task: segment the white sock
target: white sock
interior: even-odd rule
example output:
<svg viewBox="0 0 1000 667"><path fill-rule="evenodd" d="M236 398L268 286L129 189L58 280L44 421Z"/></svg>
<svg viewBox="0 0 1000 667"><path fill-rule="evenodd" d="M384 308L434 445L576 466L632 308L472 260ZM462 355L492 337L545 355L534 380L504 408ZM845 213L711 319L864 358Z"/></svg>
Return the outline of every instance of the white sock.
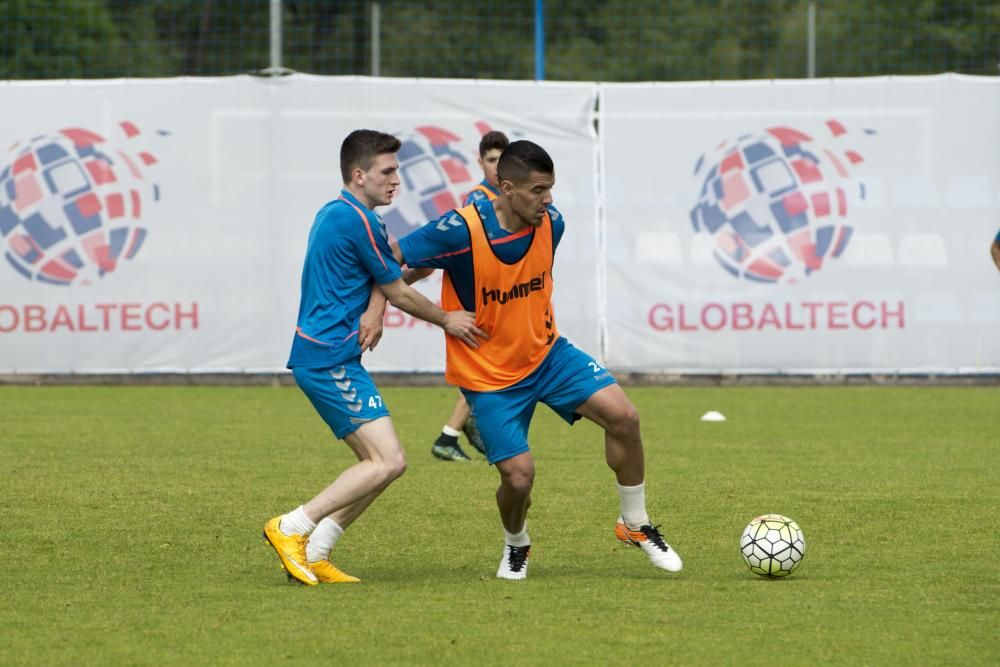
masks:
<svg viewBox="0 0 1000 667"><path fill-rule="evenodd" d="M303 506L299 507L283 516L280 521L279 528L284 535L308 535L316 528L316 524L309 519L305 514Z"/></svg>
<svg viewBox="0 0 1000 667"><path fill-rule="evenodd" d="M645 505L644 482L636 486L624 486L616 483L620 499L622 517L630 529L637 529L644 525L648 524L649 520Z"/></svg>
<svg viewBox="0 0 1000 667"><path fill-rule="evenodd" d="M454 437L458 437L461 433L457 430L453 428L446 424L442 429L442 433L446 435Z"/></svg>
<svg viewBox="0 0 1000 667"><path fill-rule="evenodd" d="M328 559L331 552L336 543L345 531L338 523L328 516L319 522L311 534L306 546L307 560L312 563Z"/></svg>
<svg viewBox="0 0 1000 667"><path fill-rule="evenodd" d="M511 533L504 529L505 537L505 541L507 545L519 547L529 546L531 542L526 530L526 524L522 528L520 532L516 533Z"/></svg>

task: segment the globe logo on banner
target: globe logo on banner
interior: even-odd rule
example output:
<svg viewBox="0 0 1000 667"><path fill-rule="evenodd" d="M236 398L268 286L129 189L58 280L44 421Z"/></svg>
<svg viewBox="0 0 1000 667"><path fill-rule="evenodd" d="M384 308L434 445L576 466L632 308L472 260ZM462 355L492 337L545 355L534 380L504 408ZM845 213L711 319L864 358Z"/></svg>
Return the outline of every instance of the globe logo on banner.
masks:
<svg viewBox="0 0 1000 667"><path fill-rule="evenodd" d="M418 126L412 132L396 133L402 144L397 155L400 165L401 190L393 204L382 216L389 233L398 238L406 235L425 223L461 206L466 195L481 179L475 169L479 137L490 130L487 124L481 122L474 124L478 132L475 137L475 144L464 148L462 137L447 129L431 125Z"/></svg>
<svg viewBox="0 0 1000 667"><path fill-rule="evenodd" d="M698 201L689 214L695 231L711 237L714 258L732 275L753 281L772 283L789 283L804 279L822 268L825 260L840 257L850 240L853 229L847 223L849 192L865 199L865 186L851 174L863 160L853 145L860 135L850 133L839 121L831 120L825 124L827 136L817 139L803 131L786 126L772 127L760 133L741 136L734 141L725 141L697 161L694 172L701 184ZM874 134L873 130L863 130L864 134Z"/></svg>
<svg viewBox="0 0 1000 667"><path fill-rule="evenodd" d="M26 279L54 285L90 284L113 272L122 261L134 259L142 246L148 232L141 222L148 204L159 201L159 186L148 181L146 171L158 161L152 154L139 148L141 132L132 122L124 121L116 127L122 138L118 143L112 143L96 132L80 128L66 128L53 135L35 137L26 143L16 142L9 151L11 155L0 164L0 248L7 264Z"/></svg>

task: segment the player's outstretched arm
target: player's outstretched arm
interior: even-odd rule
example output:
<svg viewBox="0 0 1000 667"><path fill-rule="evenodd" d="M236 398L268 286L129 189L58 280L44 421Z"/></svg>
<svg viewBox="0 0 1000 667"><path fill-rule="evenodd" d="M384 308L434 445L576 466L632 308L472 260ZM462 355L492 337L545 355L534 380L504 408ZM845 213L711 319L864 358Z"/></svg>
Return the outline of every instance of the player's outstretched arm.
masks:
<svg viewBox="0 0 1000 667"><path fill-rule="evenodd" d="M433 272L434 268L414 268L408 267L402 270L402 279L407 285L411 285L416 282L425 278ZM401 266L406 264L402 251L397 240L393 240L390 245L393 256Z"/></svg>
<svg viewBox="0 0 1000 667"><path fill-rule="evenodd" d="M414 283L427 277L432 274L435 268L414 268L408 266L402 270L402 278L407 285L411 285ZM390 248L394 258L402 267L407 264L400 246L398 240L394 240L390 242Z"/></svg>
<svg viewBox="0 0 1000 667"><path fill-rule="evenodd" d="M402 280L408 285L410 285L429 276L435 270L431 268L407 268L402 270Z"/></svg>
<svg viewBox="0 0 1000 667"><path fill-rule="evenodd" d="M998 270L1000 270L1000 240L997 240L992 243L991 248L991 255L995 264L996 264Z"/></svg>
<svg viewBox="0 0 1000 667"><path fill-rule="evenodd" d="M447 334L458 338L473 348L478 348L477 337L485 339L490 338L485 332L475 326L474 314L466 311L444 311L399 278L393 282L378 286L392 305L413 316L439 326L444 329Z"/></svg>

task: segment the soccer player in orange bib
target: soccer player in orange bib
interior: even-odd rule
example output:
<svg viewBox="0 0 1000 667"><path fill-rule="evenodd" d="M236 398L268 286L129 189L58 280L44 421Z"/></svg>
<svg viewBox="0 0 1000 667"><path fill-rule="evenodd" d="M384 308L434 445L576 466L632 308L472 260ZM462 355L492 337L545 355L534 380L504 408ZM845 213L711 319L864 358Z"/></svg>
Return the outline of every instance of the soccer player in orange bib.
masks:
<svg viewBox="0 0 1000 667"><path fill-rule="evenodd" d="M639 547L656 567L675 573L683 568L681 559L648 517L645 500L644 456L637 410L607 370L560 335L552 311L554 253L566 226L561 214L553 207L551 190L555 182L554 164L544 149L529 141L514 141L503 151L498 163L500 195L493 201L477 201L431 222L400 240L394 248L395 257L409 266L403 277L408 282L427 276L433 269L443 269L442 307L476 312L476 325L491 336L474 349L446 337L446 380L461 388L477 420L490 464L495 464L501 478L496 498L506 538L497 577L508 579L525 579L531 543L525 526L536 468L526 436L535 405L543 402L570 424L584 416L604 429L606 461L616 476L621 512L614 529L618 540Z"/></svg>
<svg viewBox="0 0 1000 667"><path fill-rule="evenodd" d="M463 395L459 395L452 413L432 447L432 453L435 457L443 460L464 461L470 460L458 444L458 434L464 432L469 442L479 453L486 455L486 451L474 417ZM500 156L509 143L509 139L503 132L493 130L483 135L480 141L478 162L484 174L484 179L468 193L464 201L464 206L483 201L487 202L496 199L499 193L499 182L497 176L497 164Z"/></svg>
<svg viewBox="0 0 1000 667"><path fill-rule="evenodd" d="M460 392L451 415L431 449L431 453L438 458L447 461L468 461L469 458L458 444L458 433L463 432L471 445L482 455L486 457L486 448L467 401ZM500 193L500 182L497 178L497 162L510 141L504 133L497 130L490 130L479 141L479 166L483 171L483 180L465 196L465 206L481 201L493 201Z"/></svg>

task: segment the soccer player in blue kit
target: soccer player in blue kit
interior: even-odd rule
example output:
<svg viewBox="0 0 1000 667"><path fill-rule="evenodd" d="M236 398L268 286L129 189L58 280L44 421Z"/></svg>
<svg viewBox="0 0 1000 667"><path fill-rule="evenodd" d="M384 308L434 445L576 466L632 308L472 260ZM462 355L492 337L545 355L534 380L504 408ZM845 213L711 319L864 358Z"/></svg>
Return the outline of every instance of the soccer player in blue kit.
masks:
<svg viewBox="0 0 1000 667"><path fill-rule="evenodd" d="M344 186L339 198L321 207L310 231L303 270L300 306L288 367L292 370L297 383L338 439L343 439L359 460L339 475L329 486L303 505L264 524L264 536L276 552L289 577L304 584L357 582L356 578L341 571L328 559L332 548L348 526L406 469L405 456L382 397L360 362L362 352L375 347L382 331L381 320L386 298L398 309L442 327L448 335L474 347L485 334L475 326L472 315L457 309L447 313L401 280L400 267L390 250L386 228L373 209L390 203L400 183L396 154L401 142L391 135L370 130L357 130L348 135L341 146L340 163Z"/></svg>
<svg viewBox="0 0 1000 667"><path fill-rule="evenodd" d="M565 220L552 205L551 189L555 181L553 161L541 147L529 141L515 141L502 152L498 163L500 194L496 200L479 201L452 212L400 239L394 248L397 259L409 266L403 278L409 283L437 269L443 269L442 307L476 312L476 324L490 335L476 348L463 349L447 338L446 380L462 388L476 418L490 463L495 465L501 478L496 498L506 538L497 577L507 579L525 579L531 543L525 526L536 469L526 435L536 403L543 402L570 424L584 416L605 430L605 458L615 476L621 511L614 528L617 539L642 549L654 566L672 572L682 570L682 561L650 520L645 505L644 456L637 411L610 373L559 335L551 305L553 255L565 231Z"/></svg>

